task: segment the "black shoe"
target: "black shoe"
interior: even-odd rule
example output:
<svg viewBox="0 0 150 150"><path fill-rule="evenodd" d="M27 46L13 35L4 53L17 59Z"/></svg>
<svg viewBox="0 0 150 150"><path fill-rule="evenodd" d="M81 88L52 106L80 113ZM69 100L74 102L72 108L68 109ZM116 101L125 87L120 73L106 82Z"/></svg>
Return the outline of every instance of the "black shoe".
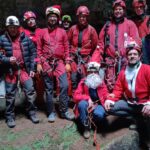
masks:
<svg viewBox="0 0 150 150"><path fill-rule="evenodd" d="M14 128L16 125L15 120L12 118L10 118L6 120L7 126L10 128Z"/></svg>
<svg viewBox="0 0 150 150"><path fill-rule="evenodd" d="M64 112L66 113L61 113L61 117L68 120L73 120L75 118L74 114L73 114L68 111Z"/></svg>
<svg viewBox="0 0 150 150"><path fill-rule="evenodd" d="M29 116L30 120L34 123L36 124L39 123L39 120L35 114L33 114Z"/></svg>

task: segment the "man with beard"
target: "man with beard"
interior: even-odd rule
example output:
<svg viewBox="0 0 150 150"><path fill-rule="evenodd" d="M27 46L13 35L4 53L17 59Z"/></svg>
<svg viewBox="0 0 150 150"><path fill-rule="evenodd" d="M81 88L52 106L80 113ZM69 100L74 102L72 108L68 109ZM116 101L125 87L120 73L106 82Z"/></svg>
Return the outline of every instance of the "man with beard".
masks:
<svg viewBox="0 0 150 150"><path fill-rule="evenodd" d="M109 92L112 92L116 79L117 76L120 71L126 64L126 59L125 54L126 56L126 50L124 46L126 45L126 38L129 36L133 37L135 39L139 38L138 31L136 25L132 22L134 21L129 20L125 17L126 9L126 5L124 1L122 0L117 0L113 2L113 15L111 20L106 22L99 35L99 42L97 47L95 51L92 56L91 60L89 61L95 61L97 62L106 64L105 77L105 81Z"/></svg>
<svg viewBox="0 0 150 150"><path fill-rule="evenodd" d="M38 59L37 71L42 74L45 83L46 97L46 103L48 114L48 121L50 122L54 122L55 120L56 114L54 109L53 96L53 86L54 78L55 76L58 84L60 85L56 86L60 88L60 90L59 99L60 103L59 107L61 115L61 117L66 119L69 120L73 120L74 116L74 115L69 112L68 109L68 98L69 98L67 93L68 87L67 76L66 71L70 71L70 66L69 61L70 63L69 50L69 46L67 34L65 30L61 28L58 27L59 20L61 15L59 9L53 6L46 8L46 14L48 26L48 28L43 29L42 33L39 38L37 44L37 50L39 61Z"/></svg>
<svg viewBox="0 0 150 150"><path fill-rule="evenodd" d="M74 94L74 102L76 103L75 112L76 117L79 117L79 119L84 128L84 132L83 135L86 139L90 137L90 125L88 115L88 109L92 109L92 111L93 117L95 121L100 121L104 119L105 117L105 110L103 107L104 102L107 96L107 89L105 84L103 80L103 76L101 72L101 74L99 74L99 70L100 66L99 64L95 62L92 62L88 64L87 69L88 75L80 81L80 82Z"/></svg>
<svg viewBox="0 0 150 150"><path fill-rule="evenodd" d="M36 49L33 43L24 33L25 32L20 32L20 24L18 18L15 16L8 16L6 20L6 29L7 29L5 34L1 36L0 41L0 49L4 49L4 53L0 55L0 60L5 67L6 67L7 71L5 78L6 84L6 121L7 125L11 128L15 127L15 115L14 113L15 97L17 89L17 86L21 84L25 93L27 100L27 108L26 110L29 117L33 123L39 123L39 119L36 116L36 108L34 104L34 102L36 98L36 93L34 89L33 82L32 78L34 77L36 69L36 64L34 60L35 60L36 56Z"/></svg>
<svg viewBox="0 0 150 150"><path fill-rule="evenodd" d="M76 15L78 19L78 23L70 28L68 33L68 37L70 44L70 51L72 58L73 62L71 64L71 69L72 71L71 73L72 87L74 91L76 89L79 82L82 78L86 76L86 66L91 56L97 45L98 41L98 36L96 31L94 27L93 27L88 23L89 21L89 17L90 13L89 9L85 6L79 6L77 10Z"/></svg>
<svg viewBox="0 0 150 150"><path fill-rule="evenodd" d="M104 105L106 110L111 114L119 116L126 117L130 116L134 118L138 121L139 125L141 124L143 129L145 129L143 131L145 134L144 137L148 138L145 140L150 140L150 127L149 129L150 120L150 76L149 78L150 72L150 66L148 65L142 64L140 60L141 56L141 48L140 44L136 41L131 38L131 39L128 40L126 51L126 55L128 62L128 64L126 68L120 72L113 91L108 97L108 99L106 100ZM147 125L147 128L143 126ZM145 136L147 135L148 137Z"/></svg>

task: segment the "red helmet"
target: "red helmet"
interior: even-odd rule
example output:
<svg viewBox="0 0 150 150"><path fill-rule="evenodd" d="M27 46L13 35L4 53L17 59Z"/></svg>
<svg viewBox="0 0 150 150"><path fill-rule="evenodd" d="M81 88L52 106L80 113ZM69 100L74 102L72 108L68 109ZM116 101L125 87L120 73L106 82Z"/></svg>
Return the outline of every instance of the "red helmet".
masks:
<svg viewBox="0 0 150 150"><path fill-rule="evenodd" d="M112 5L113 9L116 5L118 5L124 8L125 10L126 6L126 5L124 1L122 0L115 0L113 3L113 7Z"/></svg>
<svg viewBox="0 0 150 150"><path fill-rule="evenodd" d="M79 6L76 13L77 17L79 14L83 14L88 16L90 12L88 8L85 6Z"/></svg>
<svg viewBox="0 0 150 150"><path fill-rule="evenodd" d="M32 12L32 11L29 11L25 12L23 17L25 22L27 20L30 18L35 18L36 20L36 16L35 13Z"/></svg>
<svg viewBox="0 0 150 150"><path fill-rule="evenodd" d="M131 37L129 37L127 41L127 44L125 48L126 48L126 53L127 55L129 51L133 49L136 49L139 53L140 54L141 53L142 43L140 39L136 40L135 40Z"/></svg>
<svg viewBox="0 0 150 150"><path fill-rule="evenodd" d="M140 5L141 4L142 4L144 8L146 5L146 0L133 0L132 5L134 7L136 7Z"/></svg>
<svg viewBox="0 0 150 150"><path fill-rule="evenodd" d="M59 18L61 14L60 8L59 10L58 7L55 7L58 5L55 5L47 8L45 13L47 17L49 14L56 14Z"/></svg>

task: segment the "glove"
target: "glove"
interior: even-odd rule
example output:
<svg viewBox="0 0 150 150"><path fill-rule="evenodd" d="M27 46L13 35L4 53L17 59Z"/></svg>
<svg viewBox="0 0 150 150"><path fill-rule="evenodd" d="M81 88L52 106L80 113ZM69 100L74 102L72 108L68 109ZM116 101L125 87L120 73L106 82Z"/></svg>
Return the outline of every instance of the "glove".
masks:
<svg viewBox="0 0 150 150"><path fill-rule="evenodd" d="M37 64L37 72L39 73L43 72L43 68L42 68L41 64Z"/></svg>
<svg viewBox="0 0 150 150"><path fill-rule="evenodd" d="M71 72L71 68L70 64L66 64L65 66L66 70L66 72Z"/></svg>

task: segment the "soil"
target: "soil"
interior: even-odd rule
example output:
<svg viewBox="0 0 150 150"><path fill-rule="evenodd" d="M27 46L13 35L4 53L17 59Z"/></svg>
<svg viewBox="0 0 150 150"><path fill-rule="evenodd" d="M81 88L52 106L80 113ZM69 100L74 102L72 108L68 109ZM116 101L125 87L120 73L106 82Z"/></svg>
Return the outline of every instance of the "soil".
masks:
<svg viewBox="0 0 150 150"><path fill-rule="evenodd" d="M20 114L20 108L19 111L17 109L16 114L16 127L11 129L7 127L4 117L4 113L1 114L0 123L0 150L2 149L7 150L19 150L17 149L26 150L80 150L95 150L96 148L93 144L93 131L91 131L91 137L87 140L84 139L82 135L81 128L81 126L77 127L75 122L69 121L62 119L57 114L57 120L53 123L49 123L46 116L45 111L41 109L37 111L38 118L40 119L40 123L38 124L33 124L24 114L24 110L23 112L22 110ZM111 124L111 129L108 125L105 129L105 127L99 127L97 134L97 141L100 145L102 147L116 137L117 137L121 136L130 132L128 128L129 124L130 121L124 121L119 119L119 120L114 117L110 116L109 119L109 124ZM69 110L72 111L72 109Z"/></svg>

